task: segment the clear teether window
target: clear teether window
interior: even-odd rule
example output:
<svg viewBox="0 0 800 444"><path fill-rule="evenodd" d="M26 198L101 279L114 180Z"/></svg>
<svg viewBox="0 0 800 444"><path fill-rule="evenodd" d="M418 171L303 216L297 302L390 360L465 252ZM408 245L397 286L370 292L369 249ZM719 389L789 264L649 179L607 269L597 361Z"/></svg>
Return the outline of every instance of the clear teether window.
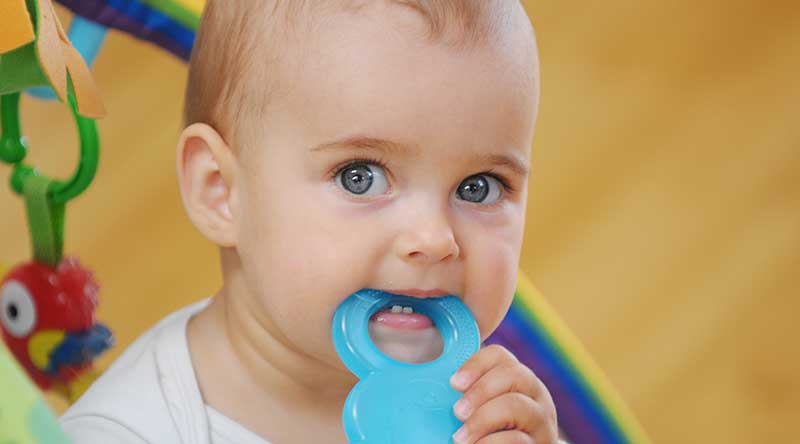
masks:
<svg viewBox="0 0 800 444"><path fill-rule="evenodd" d="M392 305L379 311L371 317L369 324L369 335L375 346L388 356L400 362L419 364L432 361L441 356L443 349L443 340L441 334L429 317L421 313L416 313L410 306Z"/></svg>

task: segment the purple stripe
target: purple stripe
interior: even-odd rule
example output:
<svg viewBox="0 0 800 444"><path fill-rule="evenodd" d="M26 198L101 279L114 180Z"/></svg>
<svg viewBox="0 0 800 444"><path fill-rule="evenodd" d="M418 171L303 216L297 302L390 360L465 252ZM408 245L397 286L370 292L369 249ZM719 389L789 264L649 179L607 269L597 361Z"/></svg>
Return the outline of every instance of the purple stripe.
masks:
<svg viewBox="0 0 800 444"><path fill-rule="evenodd" d="M75 13L104 26L115 28L156 44L184 59L188 59L189 52L171 38L160 31L147 27L142 23L132 19L104 2L99 0L59 0L57 1Z"/></svg>
<svg viewBox="0 0 800 444"><path fill-rule="evenodd" d="M577 444L603 443L603 437L585 414L583 409L562 382L560 375L554 372L552 367L542 360L533 349L510 325L503 323L485 343L489 344L494 343L505 347L514 353L517 358L531 369L547 387L551 394L557 407L559 423L570 441Z"/></svg>

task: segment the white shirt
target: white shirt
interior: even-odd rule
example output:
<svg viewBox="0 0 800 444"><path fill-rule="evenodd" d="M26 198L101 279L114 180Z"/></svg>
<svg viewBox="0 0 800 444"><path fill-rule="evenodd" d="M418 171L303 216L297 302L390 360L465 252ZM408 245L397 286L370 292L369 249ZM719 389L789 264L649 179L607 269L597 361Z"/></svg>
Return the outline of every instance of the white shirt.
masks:
<svg viewBox="0 0 800 444"><path fill-rule="evenodd" d="M61 424L73 444L105 444L112 443L135 444L267 444L263 439L210 407L205 406L199 389L189 353L186 330L188 320L208 304L206 299L172 313L136 340L61 418Z"/></svg>
<svg viewBox="0 0 800 444"><path fill-rule="evenodd" d="M253 432L219 412L212 407L206 405L207 416L209 421L212 444L269 444L264 440Z"/></svg>

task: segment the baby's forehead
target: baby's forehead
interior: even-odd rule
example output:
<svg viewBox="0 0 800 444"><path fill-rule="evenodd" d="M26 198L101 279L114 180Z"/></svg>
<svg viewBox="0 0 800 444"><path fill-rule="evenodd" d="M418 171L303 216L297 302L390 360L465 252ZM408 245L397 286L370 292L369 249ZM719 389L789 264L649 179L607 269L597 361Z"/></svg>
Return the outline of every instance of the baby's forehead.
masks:
<svg viewBox="0 0 800 444"><path fill-rule="evenodd" d="M524 76L532 67L523 68L517 60L501 60L488 51L477 50L455 53L432 45L408 46L406 42L374 38L343 47L329 42L310 55L320 59L298 70L289 94L276 94L260 135L267 146L274 146L276 151L304 151L319 144L326 147L321 151L382 159L395 166L411 167L421 163L425 170L439 167L440 173L469 170L461 165L467 163L476 167L511 152L526 160L535 116L535 84ZM340 30L342 35L359 34L358 25ZM343 156L313 156L333 162ZM374 32L376 28L369 23L362 25Z"/></svg>

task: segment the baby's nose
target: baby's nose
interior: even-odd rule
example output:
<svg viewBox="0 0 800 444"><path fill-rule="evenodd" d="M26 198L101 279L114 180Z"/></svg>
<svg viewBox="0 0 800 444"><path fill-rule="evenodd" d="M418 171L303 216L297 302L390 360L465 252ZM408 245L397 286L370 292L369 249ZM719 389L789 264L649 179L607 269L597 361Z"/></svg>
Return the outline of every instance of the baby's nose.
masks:
<svg viewBox="0 0 800 444"><path fill-rule="evenodd" d="M398 235L395 245L396 252L400 258L406 261L423 264L431 264L458 258L460 253L460 249L452 228L444 218L429 219L426 223L418 224L413 224Z"/></svg>

